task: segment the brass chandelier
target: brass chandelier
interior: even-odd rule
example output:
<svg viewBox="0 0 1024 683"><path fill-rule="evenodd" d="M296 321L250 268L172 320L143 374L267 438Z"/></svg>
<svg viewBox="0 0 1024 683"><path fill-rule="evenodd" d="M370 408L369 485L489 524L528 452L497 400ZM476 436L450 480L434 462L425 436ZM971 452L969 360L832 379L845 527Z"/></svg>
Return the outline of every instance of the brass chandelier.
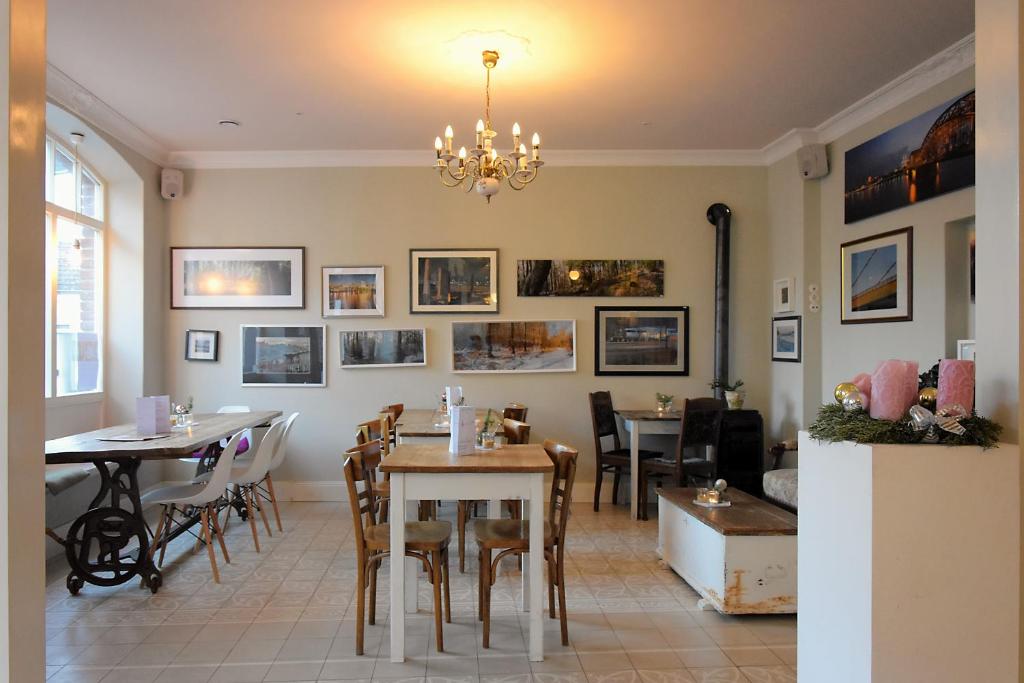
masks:
<svg viewBox="0 0 1024 683"><path fill-rule="evenodd" d="M490 74L500 56L496 50L483 50L482 57L486 71L485 104L485 118L477 121L475 147L467 153L466 147L460 147L457 157L453 152L453 129L451 125L446 126L443 143L440 136L435 139L436 162L435 167L443 184L447 187L465 187L467 192L473 188L490 202L491 197L499 191L503 180L514 190L522 190L537 177L539 169L544 163L540 158L540 138L538 133L534 133L532 139L532 154L528 156L525 144L521 143L521 133L519 124L515 123L512 130L513 138L512 150L507 156L499 155L493 145L493 140L497 134L491 127L490 112Z"/></svg>

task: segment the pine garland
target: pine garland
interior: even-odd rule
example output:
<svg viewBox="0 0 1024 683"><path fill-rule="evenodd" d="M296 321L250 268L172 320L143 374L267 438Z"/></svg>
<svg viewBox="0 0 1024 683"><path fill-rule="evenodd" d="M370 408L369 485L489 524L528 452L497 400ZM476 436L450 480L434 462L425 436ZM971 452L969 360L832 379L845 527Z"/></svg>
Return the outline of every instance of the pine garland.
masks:
<svg viewBox="0 0 1024 683"><path fill-rule="evenodd" d="M914 430L908 414L898 421L872 419L865 410L846 411L839 404L825 404L820 408L816 421L809 426L809 434L817 440L833 442L852 441L859 443L890 444L914 444L921 443L927 432ZM997 444L1003 426L974 413L959 422L966 430L964 434L957 435L938 428L939 444L955 446L962 445L978 446L987 449Z"/></svg>

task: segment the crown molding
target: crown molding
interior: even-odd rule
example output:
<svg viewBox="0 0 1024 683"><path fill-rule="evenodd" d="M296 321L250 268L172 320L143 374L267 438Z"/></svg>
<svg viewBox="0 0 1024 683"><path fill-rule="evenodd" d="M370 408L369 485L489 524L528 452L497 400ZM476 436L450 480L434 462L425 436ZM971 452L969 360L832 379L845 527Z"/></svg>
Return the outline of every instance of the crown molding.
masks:
<svg viewBox="0 0 1024 683"><path fill-rule="evenodd" d="M83 86L48 61L46 75L46 93L48 98L68 111L80 117L87 123L107 133L156 164L164 165L168 156L167 150L152 137Z"/></svg>
<svg viewBox="0 0 1024 683"><path fill-rule="evenodd" d="M948 79L974 66L975 62L975 34L971 33L939 53L933 56L811 129L793 129L762 149L763 163L770 165L794 152L803 145L815 143L828 144Z"/></svg>

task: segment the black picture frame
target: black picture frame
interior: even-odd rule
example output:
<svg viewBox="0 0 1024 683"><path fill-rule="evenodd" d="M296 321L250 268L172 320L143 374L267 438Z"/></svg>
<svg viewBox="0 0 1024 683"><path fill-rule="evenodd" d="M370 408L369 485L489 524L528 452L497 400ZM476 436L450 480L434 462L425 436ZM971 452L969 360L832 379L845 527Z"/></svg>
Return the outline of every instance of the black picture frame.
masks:
<svg viewBox="0 0 1024 683"><path fill-rule="evenodd" d="M772 319L772 330L771 334L772 346L771 360L774 362L785 362L800 363L802 360L802 317L798 315L790 315L788 316L777 316ZM794 352L780 352L778 347L776 335L776 331L778 323L784 323L795 321L795 329Z"/></svg>
<svg viewBox="0 0 1024 683"><path fill-rule="evenodd" d="M326 325L313 324L309 325L244 324L240 326L241 336L240 362L241 382L242 387L259 386L265 387L280 386L323 388L327 385ZM290 340L292 349L301 344L302 355L309 357L304 359L299 356L299 361L306 368L297 370L291 368L273 370L259 369L261 350L271 349L269 360L264 360L262 365L274 367L279 359L286 361L288 356L294 358L299 354L289 353L290 349L276 350L272 348L286 342L275 343L270 341L275 338Z"/></svg>
<svg viewBox="0 0 1024 683"><path fill-rule="evenodd" d="M409 271L410 293L410 314L499 314L499 292L498 261L499 249L493 248L463 249L427 248L425 249L410 249ZM450 258L486 258L490 260L489 269L488 296L491 300L481 304L431 304L421 302L419 295L424 289L419 277L419 259L431 257Z"/></svg>
<svg viewBox="0 0 1024 683"><path fill-rule="evenodd" d="M219 331L215 330L208 330L186 329L185 361L211 362L215 362L219 361ZM193 335L201 334L212 335L212 357L197 357L192 355L193 347Z"/></svg>
<svg viewBox="0 0 1024 683"><path fill-rule="evenodd" d="M596 306L595 313L594 337L595 341L595 376L689 376L690 334L689 306ZM607 363L607 335L602 333L606 328L602 317L622 317L630 313L641 313L646 315L633 317L655 318L674 317L677 321L675 338L676 350L676 362L671 364L667 363ZM644 353L657 353L657 349L635 350ZM634 343L648 344L650 340L638 339ZM647 370L642 369L645 364L652 369ZM665 342L670 342L671 337L666 337ZM668 314L657 317L657 313Z"/></svg>
<svg viewBox="0 0 1024 683"><path fill-rule="evenodd" d="M913 320L913 282L914 278L913 265L913 225L846 242L840 245L840 305L840 323L844 325L895 322L907 322ZM886 313L880 306L875 313L868 309L858 310L854 308L856 295L852 286L862 277L854 271L853 254L864 252L868 246L875 246L875 251L883 247L896 246L895 266L895 306L893 312Z"/></svg>
<svg viewBox="0 0 1024 683"><path fill-rule="evenodd" d="M306 274L305 270L305 247L299 246L242 247L237 246L213 247L172 246L169 250L170 258L170 309L235 310L280 309L305 309ZM225 262L236 261L256 261L267 260L290 261L293 271L290 276L289 294L258 295L254 294L188 295L185 262L190 252L195 259L212 259L215 255ZM253 258L261 255L273 258Z"/></svg>

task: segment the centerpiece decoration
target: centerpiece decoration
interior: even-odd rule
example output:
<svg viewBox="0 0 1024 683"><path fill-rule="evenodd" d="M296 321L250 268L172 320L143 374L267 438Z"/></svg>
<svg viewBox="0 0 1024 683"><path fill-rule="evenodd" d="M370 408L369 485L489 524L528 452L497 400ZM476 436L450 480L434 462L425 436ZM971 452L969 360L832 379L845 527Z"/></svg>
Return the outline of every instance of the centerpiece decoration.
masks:
<svg viewBox="0 0 1024 683"><path fill-rule="evenodd" d="M834 396L836 403L823 405L809 431L813 438L823 441L853 441L859 443L890 444L928 443L950 445L970 445L988 448L995 446L1002 430L1000 425L974 412L974 362L945 359L938 363L938 387L921 385L918 374L918 364L912 361L888 360L881 362L873 373L860 373L849 382L842 382L835 387Z"/></svg>
<svg viewBox="0 0 1024 683"><path fill-rule="evenodd" d="M656 398L657 412L662 413L672 411L674 395L668 395L660 392L656 392Z"/></svg>
<svg viewBox="0 0 1024 683"><path fill-rule="evenodd" d="M730 410L738 410L742 408L745 398L745 393L739 389L744 385L744 381L741 379L731 382L715 379L707 385L713 390L721 388L724 392L726 401Z"/></svg>

